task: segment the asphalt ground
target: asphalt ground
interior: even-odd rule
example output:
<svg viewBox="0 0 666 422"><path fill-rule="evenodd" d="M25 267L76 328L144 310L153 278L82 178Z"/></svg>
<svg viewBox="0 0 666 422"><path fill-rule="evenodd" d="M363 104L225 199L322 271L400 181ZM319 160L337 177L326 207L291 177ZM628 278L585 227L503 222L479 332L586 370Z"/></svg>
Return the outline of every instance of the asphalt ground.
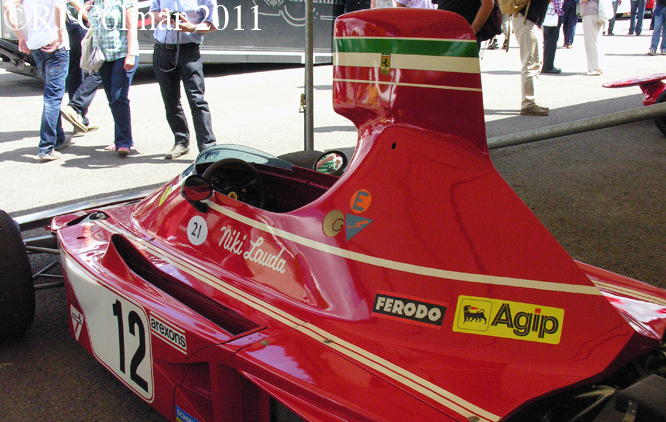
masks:
<svg viewBox="0 0 666 422"><path fill-rule="evenodd" d="M627 125L491 151L492 161L505 179L575 259L666 288L666 226L663 219L666 214L666 139L651 120ZM42 102L40 81L0 71L0 207L15 217L73 202L158 186L182 171L195 158L195 153L170 161L162 159L173 143L165 118L159 90L148 65L140 67L130 91L135 149L125 160L102 148L113 140L113 122L102 90L93 103L88 117L101 129L74 139L59 161L43 163L36 158ZM23 338L0 345L0 408L6 421L164 421L162 417L137 398L71 339L67 333L67 314L63 288L37 291L37 311L33 326ZM628 19L616 22L615 37L603 37L606 48L604 75L595 77L581 75L586 69L582 30L579 24L573 50L559 48L554 63L564 71L559 75L541 75L536 97L552 111L548 117L519 116L520 92L520 59L514 37L509 51L485 51L481 61L487 134L491 137L642 107L642 96L638 88L602 89L602 83L630 77L665 72L666 56L647 57L650 40L649 19L642 36L627 36ZM303 149L303 114L297 112L304 79L302 67L271 65L206 66L207 93L218 143L239 143L277 155ZM315 149L353 148L357 140L354 126L331 109L331 66L315 67Z"/></svg>

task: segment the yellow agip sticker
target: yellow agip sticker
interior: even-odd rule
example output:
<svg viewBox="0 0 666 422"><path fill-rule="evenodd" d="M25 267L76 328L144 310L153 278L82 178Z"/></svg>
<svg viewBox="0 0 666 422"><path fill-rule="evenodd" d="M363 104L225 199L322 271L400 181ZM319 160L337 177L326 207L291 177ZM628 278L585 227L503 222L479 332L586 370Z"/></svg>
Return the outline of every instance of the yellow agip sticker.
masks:
<svg viewBox="0 0 666 422"><path fill-rule="evenodd" d="M548 307L524 303L467 296L459 296L454 319L453 331L458 332L536 342L551 344L559 344L563 326L564 309Z"/></svg>

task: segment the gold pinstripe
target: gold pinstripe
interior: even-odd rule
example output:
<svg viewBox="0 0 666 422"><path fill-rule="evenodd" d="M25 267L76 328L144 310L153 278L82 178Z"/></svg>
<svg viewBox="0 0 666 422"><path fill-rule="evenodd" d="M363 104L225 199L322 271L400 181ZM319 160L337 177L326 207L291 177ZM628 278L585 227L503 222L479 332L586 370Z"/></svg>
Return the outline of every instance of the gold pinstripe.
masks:
<svg viewBox="0 0 666 422"><path fill-rule="evenodd" d="M482 92L482 88L473 88L461 87L449 86L426 84L419 84L399 82L373 80L351 79L333 78L333 82L356 83L364 83L382 85L406 86L426 88L443 89L465 91L478 92Z"/></svg>
<svg viewBox="0 0 666 422"><path fill-rule="evenodd" d="M648 294L637 290L625 287L618 286L600 281L592 279L592 282L597 286L602 289L621 294L640 300L646 301L661 305L666 306L666 299Z"/></svg>
<svg viewBox="0 0 666 422"><path fill-rule="evenodd" d="M480 73L479 58L473 58L453 56L433 56L402 54L391 54L391 68L406 70L440 71L447 72L478 74ZM380 67L382 55L377 53L336 52L334 55L335 64L339 66L360 67Z"/></svg>
<svg viewBox="0 0 666 422"><path fill-rule="evenodd" d="M588 286L539 281L505 277L457 272L403 263L347 250L309 239L271 226L241 215L235 212L209 201L205 201L210 208L234 220L273 235L322 252L371 265L418 275L476 283L507 286L561 292L594 295L602 295L595 286Z"/></svg>

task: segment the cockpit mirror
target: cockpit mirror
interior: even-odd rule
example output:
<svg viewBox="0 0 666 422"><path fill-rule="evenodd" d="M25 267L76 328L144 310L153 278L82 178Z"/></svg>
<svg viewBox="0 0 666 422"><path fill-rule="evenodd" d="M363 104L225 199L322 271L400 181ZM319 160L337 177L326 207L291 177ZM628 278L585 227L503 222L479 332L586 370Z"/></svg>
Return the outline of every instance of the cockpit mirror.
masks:
<svg viewBox="0 0 666 422"><path fill-rule="evenodd" d="M206 206L201 201L208 199L212 194L212 187L208 181L202 177L197 175L191 175L183 181L180 192L182 197L199 209L200 211L205 212Z"/></svg>
<svg viewBox="0 0 666 422"><path fill-rule="evenodd" d="M319 172L331 175L339 176L342 175L347 166L348 162L346 155L339 151L328 151L321 155L315 162L313 169Z"/></svg>

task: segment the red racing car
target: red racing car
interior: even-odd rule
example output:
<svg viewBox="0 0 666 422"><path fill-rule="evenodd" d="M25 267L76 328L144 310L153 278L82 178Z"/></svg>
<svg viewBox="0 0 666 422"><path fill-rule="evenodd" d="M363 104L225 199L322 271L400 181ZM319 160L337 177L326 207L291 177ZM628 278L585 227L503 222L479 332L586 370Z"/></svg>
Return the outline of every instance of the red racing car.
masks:
<svg viewBox="0 0 666 422"><path fill-rule="evenodd" d="M353 157L341 177L335 174L347 163L339 153L328 154L308 169L248 148L226 145L205 150L186 171L140 200L79 210L53 218L49 228L57 236L67 295L72 336L125 385L171 421L468 421L473 422L666 421L666 291L573 260L497 173L488 155L477 44L468 24L460 16L438 10L380 9L342 15L335 23L334 108L358 126L359 140ZM17 335L28 328L31 318L29 275L19 231L4 215L2 245L12 245L12 274L1 282L15 292L4 298L2 336Z"/></svg>

